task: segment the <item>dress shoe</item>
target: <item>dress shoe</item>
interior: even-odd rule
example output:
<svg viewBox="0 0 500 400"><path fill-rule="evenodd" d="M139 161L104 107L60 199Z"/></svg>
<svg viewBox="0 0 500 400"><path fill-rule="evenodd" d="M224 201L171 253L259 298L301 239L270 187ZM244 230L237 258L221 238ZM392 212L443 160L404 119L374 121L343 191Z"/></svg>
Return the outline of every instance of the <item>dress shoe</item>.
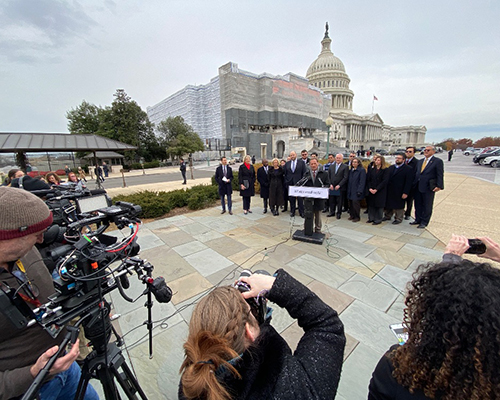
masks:
<svg viewBox="0 0 500 400"><path fill-rule="evenodd" d="M353 219L350 215L348 218L348 220L352 220Z"/></svg>
<svg viewBox="0 0 500 400"><path fill-rule="evenodd" d="M232 211L227 212L230 214L228 215L233 215Z"/></svg>
<svg viewBox="0 0 500 400"><path fill-rule="evenodd" d="M321 230L319 229L315 229L315 231L313 232L317 233L321 233Z"/></svg>
<svg viewBox="0 0 500 400"><path fill-rule="evenodd" d="M301 218L305 218L304 214L303 213L301 214L300 215Z"/></svg>
<svg viewBox="0 0 500 400"><path fill-rule="evenodd" d="M377 225L381 224L381 221L375 221L371 224L373 225Z"/></svg>
<svg viewBox="0 0 500 400"><path fill-rule="evenodd" d="M341 215L339 212L336 217L337 219L341 219Z"/></svg>
<svg viewBox="0 0 500 400"><path fill-rule="evenodd" d="M410 216L406 215L404 218L405 220L409 220L410 218Z"/></svg>
<svg viewBox="0 0 500 400"><path fill-rule="evenodd" d="M343 209L342 212L348 212L348 209Z"/></svg>
<svg viewBox="0 0 500 400"><path fill-rule="evenodd" d="M403 221L395 220L391 223L395 225L396 225L401 223Z"/></svg>
<svg viewBox="0 0 500 400"><path fill-rule="evenodd" d="M322 209L322 213L327 213L328 211L328 209L324 209L323 211Z"/></svg>
<svg viewBox="0 0 500 400"><path fill-rule="evenodd" d="M367 210L363 212L365 213L363 214L368 214L368 210Z"/></svg>
<svg viewBox="0 0 500 400"><path fill-rule="evenodd" d="M354 222L358 222L361 220L358 218L354 218L350 221Z"/></svg>
<svg viewBox="0 0 500 400"><path fill-rule="evenodd" d="M267 208L263 210L264 215L266 213L267 213Z"/></svg>
<svg viewBox="0 0 500 400"><path fill-rule="evenodd" d="M326 216L328 217L332 217L336 215L332 213L331 213L330 213Z"/></svg>
<svg viewBox="0 0 500 400"><path fill-rule="evenodd" d="M410 222L409 225L420 225L420 222L414 221L412 222Z"/></svg>
<svg viewBox="0 0 500 400"><path fill-rule="evenodd" d="M252 211L250 210L248 210L248 213L252 213Z"/></svg>
<svg viewBox="0 0 500 400"><path fill-rule="evenodd" d="M221 214L223 214L227 211L225 210L223 210L222 209Z"/></svg>
<svg viewBox="0 0 500 400"><path fill-rule="evenodd" d="M279 212L280 211L276 210L274 215L277 216L279 216Z"/></svg>
<svg viewBox="0 0 500 400"><path fill-rule="evenodd" d="M295 217L295 213L290 213L290 217Z"/></svg>
<svg viewBox="0 0 500 400"><path fill-rule="evenodd" d="M416 227L420 229L425 229L426 227L426 225L422 224L420 224Z"/></svg>
<svg viewBox="0 0 500 400"><path fill-rule="evenodd" d="M287 212L287 207L283 207L282 210L283 212Z"/></svg>
<svg viewBox="0 0 500 400"><path fill-rule="evenodd" d="M383 216L382 221L387 221L391 220L391 217L384 217Z"/></svg>
<svg viewBox="0 0 500 400"><path fill-rule="evenodd" d="M375 221L372 220L367 220L366 223L371 223Z"/></svg>

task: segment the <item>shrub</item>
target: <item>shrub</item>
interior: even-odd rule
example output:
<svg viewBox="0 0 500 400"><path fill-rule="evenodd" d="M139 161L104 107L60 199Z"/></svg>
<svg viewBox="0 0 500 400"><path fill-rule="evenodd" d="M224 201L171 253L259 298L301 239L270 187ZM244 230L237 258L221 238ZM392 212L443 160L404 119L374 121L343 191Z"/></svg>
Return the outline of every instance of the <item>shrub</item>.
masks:
<svg viewBox="0 0 500 400"><path fill-rule="evenodd" d="M144 169L152 168L156 168L160 166L160 162L158 161L152 161L150 162L145 162L144 165ZM132 163L129 167L127 164L128 169L142 169L143 167L141 163ZM124 167L125 169L125 164Z"/></svg>
<svg viewBox="0 0 500 400"><path fill-rule="evenodd" d="M141 206L142 209L141 218L158 218L168 213L173 209L188 206L189 209L196 210L210 206L219 198L218 193L218 187L209 185L198 185L186 190L177 190L170 192L162 192L143 191L128 195L118 195L113 198L113 202L124 201L132 203Z"/></svg>

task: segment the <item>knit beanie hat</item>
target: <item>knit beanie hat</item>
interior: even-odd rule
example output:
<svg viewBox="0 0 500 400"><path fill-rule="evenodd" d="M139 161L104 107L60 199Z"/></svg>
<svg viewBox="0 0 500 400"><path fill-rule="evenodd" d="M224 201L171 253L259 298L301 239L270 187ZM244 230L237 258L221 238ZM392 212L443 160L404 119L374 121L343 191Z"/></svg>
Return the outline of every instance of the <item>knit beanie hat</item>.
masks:
<svg viewBox="0 0 500 400"><path fill-rule="evenodd" d="M7 240L25 236L42 231L52 224L53 219L52 213L44 202L39 198L26 190L3 186L0 189L0 240Z"/></svg>

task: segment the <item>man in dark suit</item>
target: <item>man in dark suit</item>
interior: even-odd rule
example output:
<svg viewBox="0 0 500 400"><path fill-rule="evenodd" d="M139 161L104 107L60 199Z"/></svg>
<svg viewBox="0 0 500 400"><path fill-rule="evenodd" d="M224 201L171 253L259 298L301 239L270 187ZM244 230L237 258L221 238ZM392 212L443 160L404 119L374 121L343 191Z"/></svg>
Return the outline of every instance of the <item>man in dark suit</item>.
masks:
<svg viewBox="0 0 500 400"><path fill-rule="evenodd" d="M260 185L260 196L263 200L263 209L264 207L263 213L267 213L269 194L269 187L270 181L269 183L268 166L268 162L267 158L262 160L262 165L257 171L257 179Z"/></svg>
<svg viewBox="0 0 500 400"><path fill-rule="evenodd" d="M411 190L413 183L413 169L404 163L405 159L404 154L400 153L395 155L395 164L390 166L388 170L389 179L387 189L387 196L383 221L391 220L393 214L395 215L395 219L392 224L401 224L404 214L404 210L405 202Z"/></svg>
<svg viewBox="0 0 500 400"><path fill-rule="evenodd" d="M215 179L219 187L219 194L221 198L221 203L222 209L221 214L226 213L225 198L226 195L227 199L228 212L232 216L232 185L233 173L231 167L227 165L227 161L226 157L221 157L221 164L216 170L215 175Z"/></svg>
<svg viewBox="0 0 500 400"><path fill-rule="evenodd" d="M328 173L324 171L320 171L318 167L319 164L317 159L311 158L309 165L309 169L306 174L307 178L308 178L304 186L315 187L329 187L329 180ZM321 233L322 224L321 217L321 212L324 206L325 199L313 198L306 198L305 201L312 202L312 206L314 215L314 232Z"/></svg>
<svg viewBox="0 0 500 400"><path fill-rule="evenodd" d="M290 151L290 161L287 161L285 168L285 180L287 187L294 185L301 180L304 176L307 170L306 164L301 160L297 160L297 156L295 151ZM289 195L290 207L290 215L291 217L295 216L296 206L296 202L298 202L298 207L300 216L304 218L304 211L303 198L298 196L298 198Z"/></svg>
<svg viewBox="0 0 500 400"><path fill-rule="evenodd" d="M341 218L343 198L347 189L349 169L348 165L343 163L343 155L338 153L335 157L335 163L328 167L328 174L330 185L330 190L334 192L329 197L330 213L326 216L331 217L336 215L337 220Z"/></svg>
<svg viewBox="0 0 500 400"><path fill-rule="evenodd" d="M415 204L416 220L409 225L417 225L418 228L423 229L428 225L431 217L435 193L440 190L444 190L444 165L442 160L434 156L435 150L434 146L426 146L424 150L425 157L418 162L414 184L415 186Z"/></svg>
<svg viewBox="0 0 500 400"><path fill-rule="evenodd" d="M406 158L405 160L405 164L412 168L412 181L413 183L416 173L418 160L415 156L416 152L416 147L412 146L407 146L405 153ZM410 220L414 199L415 187L414 189L413 184L410 192L405 200L406 203L405 220Z"/></svg>

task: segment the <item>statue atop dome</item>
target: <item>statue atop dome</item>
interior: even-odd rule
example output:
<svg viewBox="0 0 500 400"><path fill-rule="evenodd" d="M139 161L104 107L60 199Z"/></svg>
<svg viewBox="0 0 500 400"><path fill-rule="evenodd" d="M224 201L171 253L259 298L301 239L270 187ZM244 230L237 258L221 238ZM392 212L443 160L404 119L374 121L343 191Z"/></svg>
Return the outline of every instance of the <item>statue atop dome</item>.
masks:
<svg viewBox="0 0 500 400"><path fill-rule="evenodd" d="M329 30L329 26L328 22L326 22L325 29L325 34L324 38L329 38L328 32Z"/></svg>

